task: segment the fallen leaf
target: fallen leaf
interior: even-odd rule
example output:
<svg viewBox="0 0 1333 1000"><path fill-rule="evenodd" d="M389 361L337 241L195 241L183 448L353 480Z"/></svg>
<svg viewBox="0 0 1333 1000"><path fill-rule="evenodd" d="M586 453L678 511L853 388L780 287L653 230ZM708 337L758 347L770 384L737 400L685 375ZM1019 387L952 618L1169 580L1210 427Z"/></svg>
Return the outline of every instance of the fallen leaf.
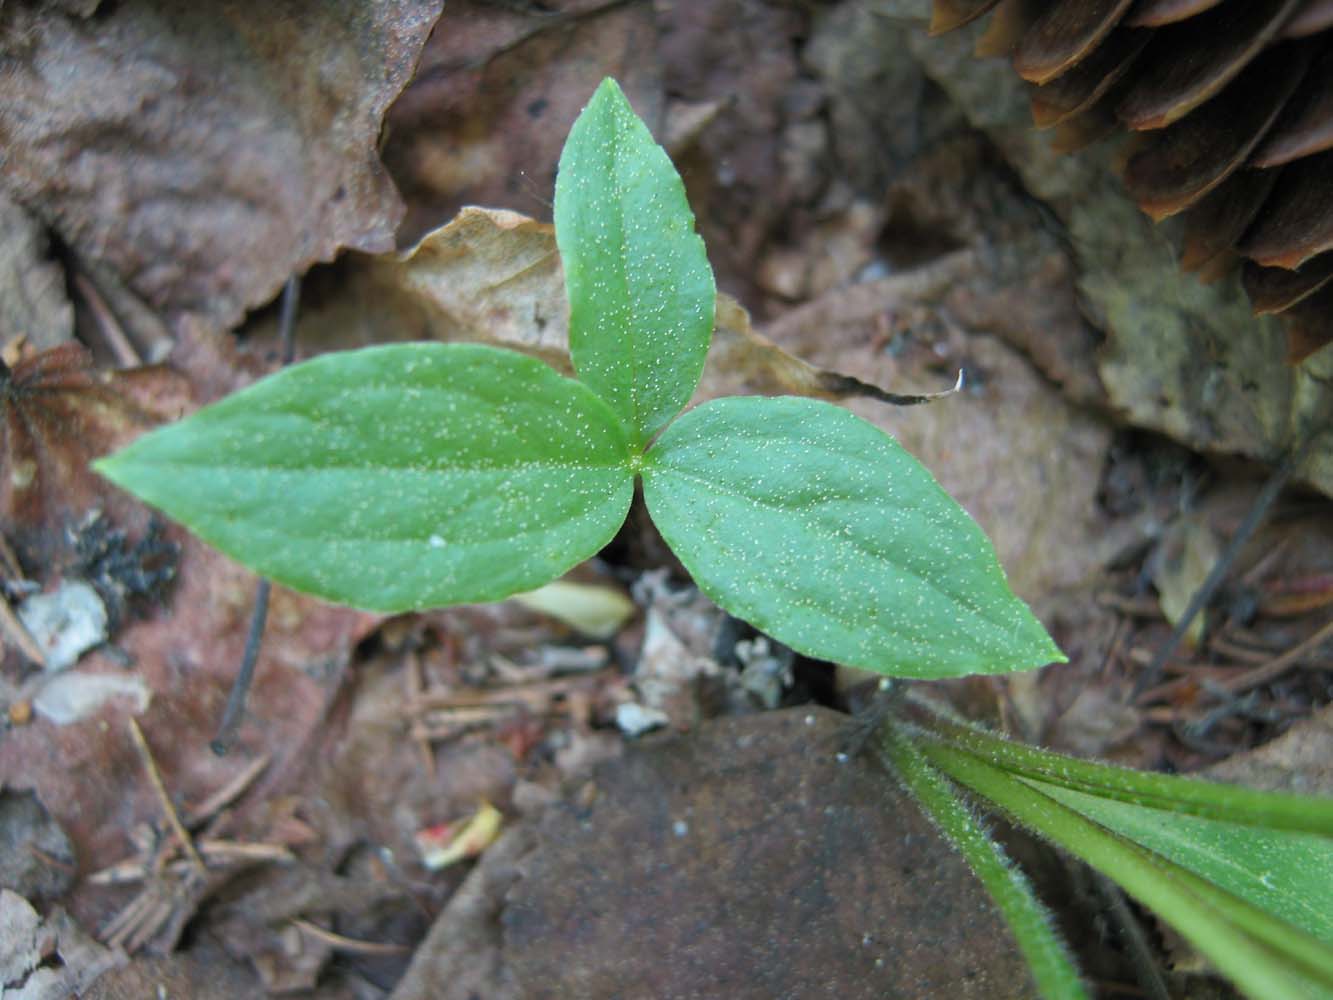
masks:
<svg viewBox="0 0 1333 1000"><path fill-rule="evenodd" d="M57 672L72 666L84 652L107 640L108 609L92 586L79 580L63 580L53 591L34 594L24 599L17 609L18 616L42 653L43 665L48 671Z"/></svg>
<svg viewBox="0 0 1333 1000"><path fill-rule="evenodd" d="M1309 717L1298 721L1283 735L1253 750L1234 755L1200 773L1209 778L1267 790L1288 792L1306 795L1333 796L1333 707L1324 705Z"/></svg>
<svg viewBox="0 0 1333 1000"><path fill-rule="evenodd" d="M633 604L620 590L610 586L558 580L529 593L518 595L513 599L528 608L548 615L593 638L608 639L615 635L636 610Z"/></svg>
<svg viewBox="0 0 1333 1000"><path fill-rule="evenodd" d="M88 469L88 463L162 421L180 416L188 404L188 383L177 373L159 366L110 374L99 370L86 350L71 343L34 355L0 376L0 418L4 423L0 441L0 464L6 473L0 483L0 530L15 548L22 565L35 571L60 565L70 555L69 529L83 521L89 510L102 509L112 521L141 531L149 519L145 507L113 490Z"/></svg>
<svg viewBox="0 0 1333 1000"><path fill-rule="evenodd" d="M0 195L0 341L7 342L16 337L24 337L29 345L39 350L54 347L72 338L74 322L73 310L65 294L65 277L62 269L51 257L51 248L44 232L32 215L4 195Z"/></svg>
<svg viewBox="0 0 1333 1000"><path fill-rule="evenodd" d="M440 10L439 0L403 0L370 6L352 1L257 10L188 8L160 1L107 7L94 20L72 16L47 6L5 4L3 43L5 101L0 107L0 142L7 152L0 187L55 231L77 259L106 267L151 308L174 323L190 315L215 331L232 328L247 309L269 301L290 275L345 248L388 250L404 207L376 153L382 116L411 74L422 45Z"/></svg>
<svg viewBox="0 0 1333 1000"><path fill-rule="evenodd" d="M63 910L58 909L43 919L24 898L7 888L0 889L0 991L16 1000L66 1000L69 996L82 995L99 976L125 962L124 953L105 948L87 936Z"/></svg>
<svg viewBox="0 0 1333 1000"><path fill-rule="evenodd" d="M89 674L78 671L67 671L44 684L32 700L32 706L38 716L55 725L67 725L84 719L98 712L104 704L113 699L127 699L133 714L140 714L147 709L152 699L151 692L139 676L118 676L114 674Z"/></svg>
<svg viewBox="0 0 1333 1000"><path fill-rule="evenodd" d="M453 895L414 954L411 965L390 996L390 1000L472 1000L481 996L493 1000L522 1000L522 994L504 957L500 917L507 893L518 876L517 860L533 846L533 824L525 822L510 829L493 845Z"/></svg>
<svg viewBox="0 0 1333 1000"><path fill-rule="evenodd" d="M384 160L410 207L401 234L410 241L435 228L466 204L549 206L558 157L568 128L603 77L615 76L638 112L657 132L663 108L657 58L653 5L645 0L575 0L558 5L491 3L480 0L449 2L422 54L416 75L388 114Z"/></svg>
<svg viewBox="0 0 1333 1000"><path fill-rule="evenodd" d="M1152 578L1157 591L1164 616L1173 626L1181 619L1195 593L1199 590L1221 555L1221 543L1205 516L1197 514L1179 517L1169 525L1150 559ZM1196 644L1201 636L1206 619L1197 614L1185 635L1191 644Z"/></svg>

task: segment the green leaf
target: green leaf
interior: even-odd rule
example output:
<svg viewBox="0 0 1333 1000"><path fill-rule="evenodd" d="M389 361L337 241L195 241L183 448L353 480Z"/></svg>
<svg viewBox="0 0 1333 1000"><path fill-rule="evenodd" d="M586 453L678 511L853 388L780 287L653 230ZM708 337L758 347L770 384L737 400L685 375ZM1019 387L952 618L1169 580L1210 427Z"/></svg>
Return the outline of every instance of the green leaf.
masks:
<svg viewBox="0 0 1333 1000"><path fill-rule="evenodd" d="M725 609L803 653L896 676L927 678L1021 670L1065 659L1029 610L1010 590L987 537L922 466L889 436L842 408L808 399L733 397L701 405L672 424L644 458L644 495L654 521L703 591Z"/></svg>
<svg viewBox="0 0 1333 1000"><path fill-rule="evenodd" d="M1070 788L1102 798L1254 827L1314 834L1333 839L1333 798L1305 796L1284 792L1270 792L1190 777L1140 771L1058 754L1011 741L972 725L937 715L930 720L930 737L946 740L1019 777Z"/></svg>
<svg viewBox="0 0 1333 1000"><path fill-rule="evenodd" d="M340 603L386 612L494 600L541 586L599 550L623 523L632 495L631 449L615 416L590 390L529 357L478 345L406 344L328 355L281 371L177 424L157 430L95 466L102 474L160 509L245 565L283 584Z"/></svg>
<svg viewBox="0 0 1333 1000"><path fill-rule="evenodd" d="M1274 1000L1333 996L1333 950L1314 938L1125 836L1106 829L1046 794L1050 788L1018 779L969 752L941 743L923 742L918 749L952 779L993 803L1010 817L1103 873L1173 926L1249 996Z"/></svg>
<svg viewBox="0 0 1333 1000"><path fill-rule="evenodd" d="M1030 785L1110 829L1128 837L1237 896L1305 930L1333 946L1333 839L1314 834L1268 829L1166 811L1102 797L1032 779L1023 779Z"/></svg>
<svg viewBox="0 0 1333 1000"><path fill-rule="evenodd" d="M578 377L605 399L622 419L632 440L641 446L676 415L690 398L701 376L713 326L715 290L711 269L680 179L667 156L635 114L614 80L606 79L572 127L561 156L555 194L554 218L570 306L570 351Z"/></svg>
<svg viewBox="0 0 1333 1000"><path fill-rule="evenodd" d="M1053 1000L1085 1000L1088 995L1073 961L1055 929L1054 921L1034 892L1027 878L1007 857L969 806L963 802L953 784L936 770L897 726L885 725L878 742L885 761L945 837L959 851L999 908L1030 968L1041 996Z"/></svg>

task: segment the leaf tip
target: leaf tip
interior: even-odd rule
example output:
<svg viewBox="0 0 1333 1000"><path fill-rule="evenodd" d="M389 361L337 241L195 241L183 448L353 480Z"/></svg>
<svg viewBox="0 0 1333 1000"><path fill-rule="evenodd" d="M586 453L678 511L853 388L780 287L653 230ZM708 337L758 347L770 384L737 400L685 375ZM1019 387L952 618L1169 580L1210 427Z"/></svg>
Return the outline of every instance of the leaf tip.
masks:
<svg viewBox="0 0 1333 1000"><path fill-rule="evenodd" d="M93 460L89 464L89 468L100 476L113 482L119 480L116 472L120 451Z"/></svg>

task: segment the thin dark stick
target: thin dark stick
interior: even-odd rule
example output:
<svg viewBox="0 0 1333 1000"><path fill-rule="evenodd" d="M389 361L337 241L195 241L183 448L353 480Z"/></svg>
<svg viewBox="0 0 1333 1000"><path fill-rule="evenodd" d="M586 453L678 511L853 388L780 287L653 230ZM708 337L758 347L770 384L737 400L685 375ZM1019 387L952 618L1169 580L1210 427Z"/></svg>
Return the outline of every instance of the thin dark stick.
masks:
<svg viewBox="0 0 1333 1000"><path fill-rule="evenodd" d="M225 756L242 717L255 670L266 623L271 585L267 579L261 579L257 585L249 630L240 666L215 737L210 746L215 755ZM284 367L293 360L295 351L294 332L295 319L299 302L299 279L292 275L285 284L280 307L279 329L281 349L280 360Z"/></svg>
<svg viewBox="0 0 1333 1000"><path fill-rule="evenodd" d="M280 361L284 367L294 360L295 348L294 327L300 296L300 284L298 278L293 275L286 283L280 305L279 329L281 346Z"/></svg>
<svg viewBox="0 0 1333 1000"><path fill-rule="evenodd" d="M261 579L257 585L252 616L240 667L228 698L216 736L209 746L217 756L226 756L243 713L252 681L266 623L271 583L266 579Z"/></svg>
<svg viewBox="0 0 1333 1000"><path fill-rule="evenodd" d="M1158 683L1166 665L1181 643L1195 618L1209 602L1230 571L1241 550L1258 528L1281 491L1306 460L1319 436L1328 426L1322 421L1313 421L1298 444L1289 451L1264 485L1241 524L1201 585L1192 596L1183 615L1176 624L1170 636L1149 665L1140 675L1133 688L1131 701Z"/></svg>

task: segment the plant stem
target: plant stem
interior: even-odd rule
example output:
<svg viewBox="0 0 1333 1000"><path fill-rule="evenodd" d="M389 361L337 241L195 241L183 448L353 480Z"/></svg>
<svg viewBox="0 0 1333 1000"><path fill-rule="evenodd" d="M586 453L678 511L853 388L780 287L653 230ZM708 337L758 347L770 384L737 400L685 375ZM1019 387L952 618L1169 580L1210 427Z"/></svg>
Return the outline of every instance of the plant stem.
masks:
<svg viewBox="0 0 1333 1000"><path fill-rule="evenodd" d="M1035 983L1042 996L1054 1000L1088 998L1075 965L1052 926L1050 915L1034 894L1024 874L1005 857L1000 847L987 835L969 809L958 797L950 783L929 763L897 726L883 726L878 744L887 767L896 774L913 797L963 857L1001 910L1031 971Z"/></svg>
<svg viewBox="0 0 1333 1000"><path fill-rule="evenodd" d="M1328 949L1296 928L1266 914L1160 856L1096 824L971 753L939 743L926 743L920 748L927 759L954 780L996 804L1019 823L1041 835L1109 877L1193 942L1222 972L1253 997L1276 1000L1323 995L1333 990L1333 962Z"/></svg>

